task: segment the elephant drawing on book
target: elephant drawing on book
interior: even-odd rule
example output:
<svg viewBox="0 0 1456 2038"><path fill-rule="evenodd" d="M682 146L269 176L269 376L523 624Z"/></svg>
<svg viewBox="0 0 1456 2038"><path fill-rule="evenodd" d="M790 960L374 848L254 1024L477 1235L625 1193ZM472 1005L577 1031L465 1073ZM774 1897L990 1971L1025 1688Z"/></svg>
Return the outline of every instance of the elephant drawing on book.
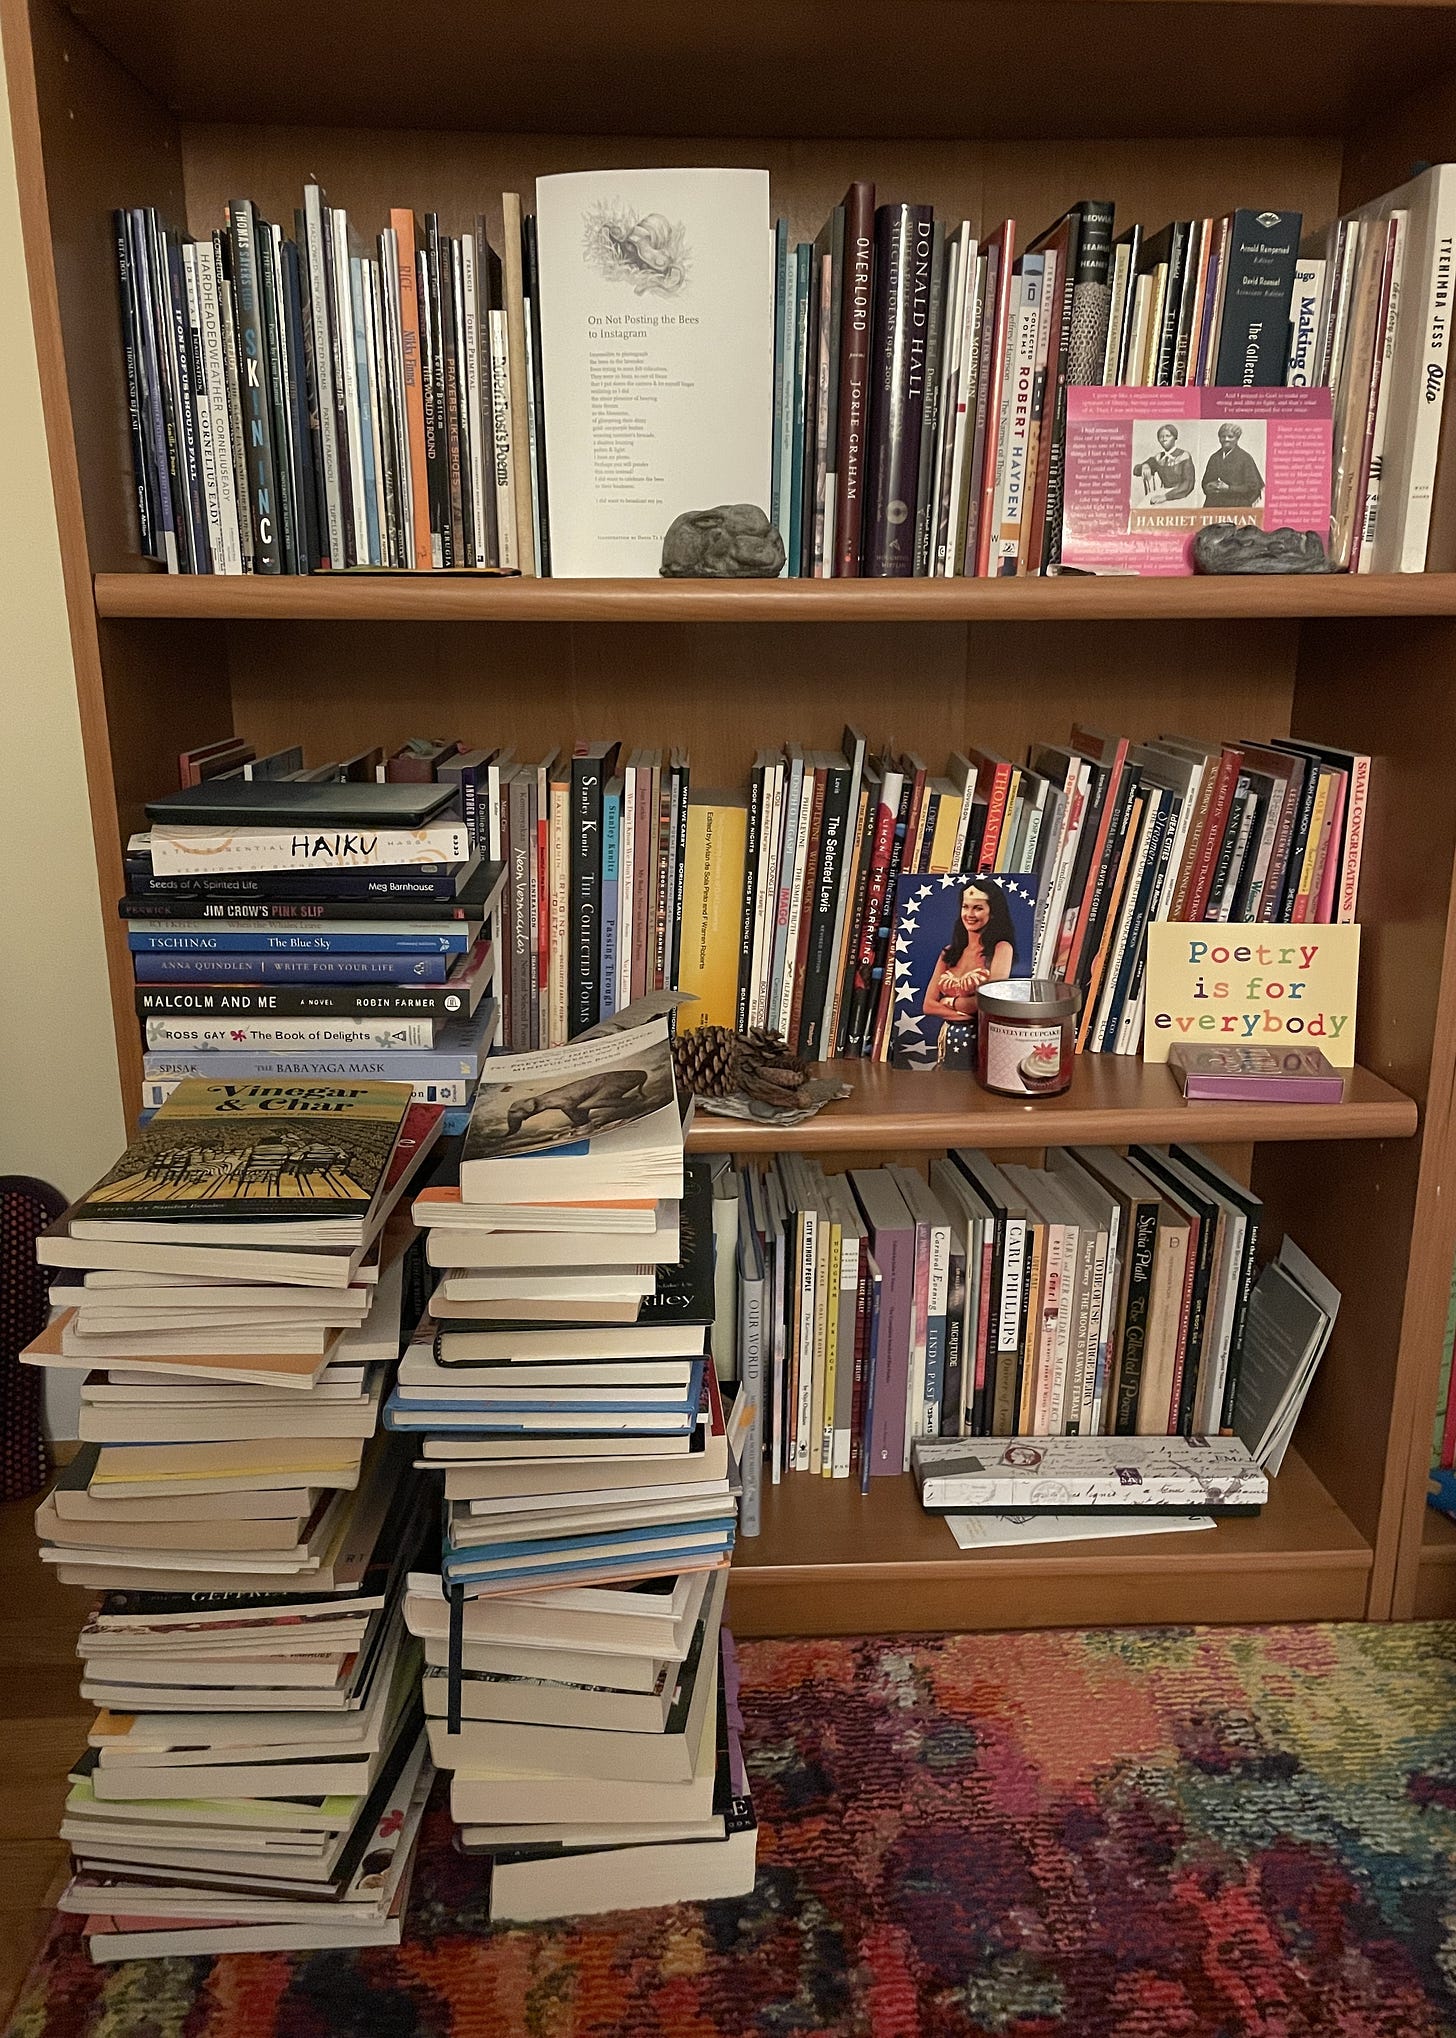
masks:
<svg viewBox="0 0 1456 2038"><path fill-rule="evenodd" d="M517 1099L509 1106L506 1137L514 1137L531 1119L549 1114L562 1114L575 1130L588 1132L620 1119L624 1106L641 1098L648 1079L648 1070L637 1068L605 1071L545 1089L532 1096Z"/></svg>

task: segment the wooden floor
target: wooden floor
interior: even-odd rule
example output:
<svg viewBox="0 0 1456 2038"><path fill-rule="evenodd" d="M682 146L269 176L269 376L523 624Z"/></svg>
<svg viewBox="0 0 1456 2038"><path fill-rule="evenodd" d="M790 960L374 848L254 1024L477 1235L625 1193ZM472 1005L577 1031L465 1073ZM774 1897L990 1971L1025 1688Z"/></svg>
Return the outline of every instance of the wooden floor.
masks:
<svg viewBox="0 0 1456 2038"><path fill-rule="evenodd" d="M4 1783L0 1788L0 2030L6 2024L22 1979L45 1933L50 1903L64 1875L65 1850L57 1836L68 1768L83 1747L92 1711L78 1696L79 1664L73 1644L91 1598L84 1590L60 1587L36 1555L33 1501L0 1505L0 1745L5 1750Z"/></svg>

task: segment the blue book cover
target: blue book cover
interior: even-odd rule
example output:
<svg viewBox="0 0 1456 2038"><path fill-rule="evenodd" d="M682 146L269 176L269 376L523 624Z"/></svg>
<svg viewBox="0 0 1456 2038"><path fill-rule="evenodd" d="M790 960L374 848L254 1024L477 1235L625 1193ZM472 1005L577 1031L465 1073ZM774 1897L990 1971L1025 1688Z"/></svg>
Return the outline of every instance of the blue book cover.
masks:
<svg viewBox="0 0 1456 2038"><path fill-rule="evenodd" d="M1143 952L1146 926L1160 869L1167 864L1176 814L1168 810L1172 795L1159 788L1152 788L1153 795L1160 798L1159 808L1149 826L1148 850L1135 896L1127 915L1128 936L1110 994L1102 998L1104 1017L1095 1040L1090 1043L1093 1051L1112 1051L1115 1047L1119 1025L1125 1009L1139 955Z"/></svg>
<svg viewBox="0 0 1456 2038"><path fill-rule="evenodd" d="M602 825L602 897L600 921L600 953L598 975L601 1021L615 1016L619 949L622 780L617 778L610 781L603 794Z"/></svg>
<svg viewBox="0 0 1456 2038"><path fill-rule="evenodd" d="M731 1535L709 1541L666 1545L644 1543L638 1550L609 1557L593 1554L590 1550L552 1557L544 1554L539 1562L505 1566L488 1556L446 1555L442 1562L442 1573L447 1583L497 1583L521 1590L555 1578L568 1578L576 1574L639 1575L647 1563L664 1573L685 1568L690 1563L728 1553L733 1546Z"/></svg>
<svg viewBox="0 0 1456 2038"><path fill-rule="evenodd" d="M266 928L259 923L211 926L188 932L167 931L166 923L146 925L129 923L128 946L133 954L169 954L392 955L461 955L473 944L467 922L442 923L438 931L401 933L389 931L386 925L353 931L320 932L307 926Z"/></svg>
<svg viewBox="0 0 1456 2038"><path fill-rule="evenodd" d="M810 288L814 264L813 243L800 243L796 250L796 276L793 369L793 421L792 425L788 557L788 577L799 577L804 511L805 481L805 425L807 395Z"/></svg>
<svg viewBox="0 0 1456 2038"><path fill-rule="evenodd" d="M178 981L207 985L299 984L316 985L433 985L446 983L455 960L451 955L331 957L245 954L211 955L138 953L132 959L137 984L166 984Z"/></svg>
<svg viewBox="0 0 1456 2038"><path fill-rule="evenodd" d="M573 1557L625 1542L654 1543L728 1544L736 1519L731 1511L720 1516L689 1522L640 1523L629 1528L602 1528L564 1536L520 1539L486 1545L446 1546L446 1560L452 1565L496 1565L514 1556Z"/></svg>
<svg viewBox="0 0 1456 2038"><path fill-rule="evenodd" d="M1428 1504L1435 1510L1456 1518L1456 1470L1438 1465L1431 1469L1428 1490Z"/></svg>
<svg viewBox="0 0 1456 2038"><path fill-rule="evenodd" d="M788 286L789 262L788 222L781 217L775 224L773 414L770 520L781 534L787 555L788 527L784 481L784 437L785 362L789 351L789 307L792 301Z"/></svg>

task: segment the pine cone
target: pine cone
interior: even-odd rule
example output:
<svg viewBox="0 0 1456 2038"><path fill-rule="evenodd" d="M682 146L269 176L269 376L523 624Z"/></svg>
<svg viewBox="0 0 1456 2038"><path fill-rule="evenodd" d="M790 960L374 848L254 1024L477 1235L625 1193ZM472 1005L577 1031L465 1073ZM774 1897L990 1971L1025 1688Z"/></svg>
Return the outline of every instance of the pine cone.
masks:
<svg viewBox="0 0 1456 2038"><path fill-rule="evenodd" d="M789 1050L778 1034L754 1028L745 1037L724 1026L703 1025L691 1032L673 1037L672 1049L678 1088L684 1094L712 1098L740 1094L773 1107L792 1108L797 1104L797 1092L809 1075L809 1065Z"/></svg>

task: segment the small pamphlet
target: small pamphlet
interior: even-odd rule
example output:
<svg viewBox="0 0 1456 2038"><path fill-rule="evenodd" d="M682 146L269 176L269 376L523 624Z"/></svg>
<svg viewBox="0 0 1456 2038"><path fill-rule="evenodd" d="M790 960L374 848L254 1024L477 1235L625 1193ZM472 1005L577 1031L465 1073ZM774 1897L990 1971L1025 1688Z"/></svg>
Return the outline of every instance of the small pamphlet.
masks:
<svg viewBox="0 0 1456 2038"><path fill-rule="evenodd" d="M903 874L897 879L891 956L894 984L890 1060L897 1068L922 1069L943 1065L969 1068L973 1062L977 987L988 978L1030 977L1034 972L1036 918L1040 879L1034 871L996 874Z"/></svg>
<svg viewBox="0 0 1456 2038"><path fill-rule="evenodd" d="M1073 388L1069 389L1065 450L1064 565L1103 574L1184 575L1192 572L1191 542L1199 529L1217 522L1328 533L1331 479L1331 400L1329 388Z"/></svg>
<svg viewBox="0 0 1456 2038"><path fill-rule="evenodd" d="M1288 1047L1277 1049L1254 1044L1203 1047L1177 1043L1168 1050L1168 1066L1189 1101L1210 1101L1224 1098L1285 1103L1337 1103L1343 1100L1346 1080L1319 1049Z"/></svg>
<svg viewBox="0 0 1456 2038"><path fill-rule="evenodd" d="M1165 1063L1174 1044L1238 1047L1256 1045L1276 1050L1315 1046L1336 1069L1354 1066L1360 932L1358 925L1258 924L1247 927L1165 921L1148 926L1143 1060Z"/></svg>

